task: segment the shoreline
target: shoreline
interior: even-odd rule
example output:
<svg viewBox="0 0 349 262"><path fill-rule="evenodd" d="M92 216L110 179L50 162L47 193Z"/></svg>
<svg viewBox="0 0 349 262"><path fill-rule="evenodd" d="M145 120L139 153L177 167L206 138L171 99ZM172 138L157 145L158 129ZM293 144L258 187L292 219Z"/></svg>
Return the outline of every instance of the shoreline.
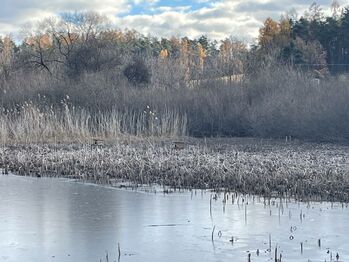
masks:
<svg viewBox="0 0 349 262"><path fill-rule="evenodd" d="M168 140L144 141L139 140L135 142L123 141L97 146L85 144L51 144L3 145L0 149L1 154L0 167L8 170L16 175L59 177L70 178L102 184L110 185L115 181L126 181L137 184L155 184L180 189L204 189L223 190L245 194L251 194L266 197L290 197L305 201L311 200L324 201L349 202L349 147L345 145L305 143L296 142L288 143L276 140L265 140L247 139L214 139L202 140L194 139L188 141L184 149L176 150Z"/></svg>

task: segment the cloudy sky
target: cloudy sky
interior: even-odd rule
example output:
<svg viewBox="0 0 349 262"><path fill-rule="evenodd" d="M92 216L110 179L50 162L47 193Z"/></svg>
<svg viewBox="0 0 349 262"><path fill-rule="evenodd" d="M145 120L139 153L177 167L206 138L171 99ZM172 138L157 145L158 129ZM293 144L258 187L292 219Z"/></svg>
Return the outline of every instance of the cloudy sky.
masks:
<svg viewBox="0 0 349 262"><path fill-rule="evenodd" d="M149 33L156 36L187 35L191 37L196 37L204 34L216 39L220 39L230 36L238 37L248 40L255 38L262 23L268 17L279 18L281 14L295 9L298 14L302 14L314 0L194 0L1 0L0 17L0 34L6 34L19 32L20 28L34 20L57 15L61 12L68 11L93 10L107 15L119 29L131 28L145 34ZM332 0L316 0L324 9L328 9L331 4ZM349 5L349 0L336 0L343 6Z"/></svg>

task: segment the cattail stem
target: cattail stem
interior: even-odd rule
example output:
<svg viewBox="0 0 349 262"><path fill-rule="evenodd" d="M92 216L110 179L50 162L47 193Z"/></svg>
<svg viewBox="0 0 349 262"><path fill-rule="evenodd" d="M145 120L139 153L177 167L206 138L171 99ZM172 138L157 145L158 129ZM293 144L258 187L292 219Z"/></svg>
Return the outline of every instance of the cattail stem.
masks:
<svg viewBox="0 0 349 262"><path fill-rule="evenodd" d="M120 260L121 254L120 243L118 243L118 260Z"/></svg>

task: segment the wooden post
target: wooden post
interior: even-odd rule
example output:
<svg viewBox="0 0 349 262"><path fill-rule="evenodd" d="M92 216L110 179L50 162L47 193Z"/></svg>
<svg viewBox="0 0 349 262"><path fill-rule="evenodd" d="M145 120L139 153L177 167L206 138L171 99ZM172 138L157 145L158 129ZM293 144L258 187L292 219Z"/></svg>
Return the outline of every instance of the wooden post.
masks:
<svg viewBox="0 0 349 262"><path fill-rule="evenodd" d="M181 150L185 148L185 143L180 141L173 142L174 144L174 148L177 150Z"/></svg>

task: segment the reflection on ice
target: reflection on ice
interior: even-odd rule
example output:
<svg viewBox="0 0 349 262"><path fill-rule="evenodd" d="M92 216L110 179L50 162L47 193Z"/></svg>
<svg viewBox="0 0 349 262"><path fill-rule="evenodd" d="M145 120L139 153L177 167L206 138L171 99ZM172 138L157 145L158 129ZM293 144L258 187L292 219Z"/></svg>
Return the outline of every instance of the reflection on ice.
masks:
<svg viewBox="0 0 349 262"><path fill-rule="evenodd" d="M349 208L339 203L302 203L279 199L269 200L257 197L232 194L219 194L197 191L166 195L158 193L142 193L81 184L61 179L33 178L10 176L0 176L0 247L1 261L31 261L35 262L58 261L87 261L96 262L105 260L107 254L109 261L117 261L120 247L120 261L249 261L275 261L275 255L283 261L349 261Z"/></svg>

